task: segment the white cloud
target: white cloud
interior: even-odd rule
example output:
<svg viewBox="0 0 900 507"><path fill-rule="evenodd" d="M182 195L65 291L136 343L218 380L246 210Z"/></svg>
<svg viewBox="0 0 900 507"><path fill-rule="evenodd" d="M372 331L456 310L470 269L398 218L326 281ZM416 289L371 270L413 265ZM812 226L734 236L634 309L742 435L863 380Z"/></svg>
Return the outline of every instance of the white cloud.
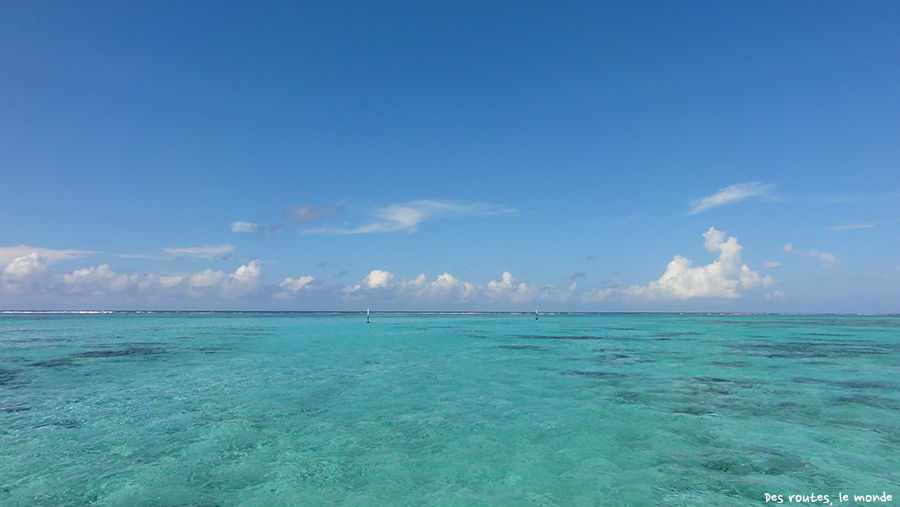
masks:
<svg viewBox="0 0 900 507"><path fill-rule="evenodd" d="M512 276L510 272L505 271L498 280L494 280L489 282L485 291L487 298L492 301L502 297L508 296L511 303L523 303L531 301L536 297L538 292L535 288L527 286L524 282L520 283Z"/></svg>
<svg viewBox="0 0 900 507"><path fill-rule="evenodd" d="M74 293L88 293L100 295L109 292L118 292L137 284L140 277L136 274L129 275L115 273L108 264L76 270L69 274L62 275L67 292Z"/></svg>
<svg viewBox="0 0 900 507"><path fill-rule="evenodd" d="M315 206L310 204L287 208L284 210L286 217L295 222L302 223L308 223L320 217L328 215L339 215L343 210L343 205L338 204L334 205Z"/></svg>
<svg viewBox="0 0 900 507"><path fill-rule="evenodd" d="M241 233L255 233L259 231L260 225L255 223L251 223L239 221L231 222L231 228L232 232Z"/></svg>
<svg viewBox="0 0 900 507"><path fill-rule="evenodd" d="M842 264L835 256L827 252L822 252L815 250L795 250L792 243L788 243L783 246L783 251L787 253L801 255L810 257L819 261L821 266L826 267L838 267Z"/></svg>
<svg viewBox="0 0 900 507"><path fill-rule="evenodd" d="M850 224L831 227L825 230L830 231L836 231L857 229L866 228L871 228L876 226L881 222L870 222L872 223L854 224Z"/></svg>
<svg viewBox="0 0 900 507"><path fill-rule="evenodd" d="M505 271L499 280L490 281L487 285L487 289L486 294L490 299L494 299L514 289L516 281L509 271Z"/></svg>
<svg viewBox="0 0 900 507"><path fill-rule="evenodd" d="M257 260L252 260L248 264L240 266L233 274L227 274L222 271L215 271L208 269L189 277L187 281L188 294L192 296L216 295L227 298L233 298L249 294L259 288L262 271Z"/></svg>
<svg viewBox="0 0 900 507"><path fill-rule="evenodd" d="M779 299L783 299L785 296L783 292L776 290L771 293L772 294L767 294L764 299L770 300Z"/></svg>
<svg viewBox="0 0 900 507"><path fill-rule="evenodd" d="M48 262L46 255L36 252L16 258L5 267L3 274L4 279L18 280L31 277L42 274L46 271L46 266Z"/></svg>
<svg viewBox="0 0 900 507"><path fill-rule="evenodd" d="M444 274L438 276L434 282L428 282L425 275L421 274L413 280L404 280L400 285L398 289L398 294L419 298L425 298L437 301L458 301L462 302L467 301L473 296L480 287L468 282L461 281L454 277L450 274L445 272Z"/></svg>
<svg viewBox="0 0 900 507"><path fill-rule="evenodd" d="M48 262L47 256L42 253L34 252L14 259L6 265L2 274L3 288L12 293L17 293L24 292L35 287L46 274L46 266Z"/></svg>
<svg viewBox="0 0 900 507"><path fill-rule="evenodd" d="M171 289L177 286L187 277L182 275L164 275L156 273L151 273L138 283L138 288L144 291L153 290L162 290Z"/></svg>
<svg viewBox="0 0 900 507"><path fill-rule="evenodd" d="M174 258L168 257L162 257L150 255L142 254L113 254L117 257L122 258L132 258L154 260L170 261Z"/></svg>
<svg viewBox="0 0 900 507"><path fill-rule="evenodd" d="M775 187L775 184L765 185L760 182L752 182L733 185L722 189L712 195L698 200L692 201L689 215L693 215L707 210L716 207L740 201L754 196L769 197L769 191Z"/></svg>
<svg viewBox="0 0 900 507"><path fill-rule="evenodd" d="M315 278L311 276L303 276L298 279L290 278L286 278L283 282L278 285L284 289L291 291L295 293L303 288L308 286Z"/></svg>
<svg viewBox="0 0 900 507"><path fill-rule="evenodd" d="M601 302L607 298L619 292L613 288L607 288L605 289L595 289L586 292L582 294L581 299L582 303L596 303Z"/></svg>
<svg viewBox="0 0 900 507"><path fill-rule="evenodd" d="M460 285L460 281L448 273L445 272L444 274L438 276L437 280L431 284L433 288L439 291L447 290L458 287Z"/></svg>
<svg viewBox="0 0 900 507"><path fill-rule="evenodd" d="M187 283L190 288L195 289L202 289L219 285L224 281L227 276L222 270L214 271L211 269L207 269L203 271L195 274L189 278ZM202 293L198 292L194 292L193 295L201 295Z"/></svg>
<svg viewBox="0 0 900 507"><path fill-rule="evenodd" d="M232 232L239 233L249 233L258 234L264 236L271 236L282 226L276 225L268 225L253 223L238 221L230 223Z"/></svg>
<svg viewBox="0 0 900 507"><path fill-rule="evenodd" d="M763 269L772 269L780 266L780 263L775 261L771 261L765 260L763 263Z"/></svg>
<svg viewBox="0 0 900 507"><path fill-rule="evenodd" d="M136 296L155 298L163 296L205 296L231 298L245 295L258 291L261 285L262 272L257 259L237 268L233 274L208 269L194 274L174 274L152 273L146 275L116 272L110 265L105 264L77 269L69 273L59 274L48 272L47 267L52 261L45 253L33 252L14 259L2 267L0 274L0 289L10 294L44 297L53 295L88 296L103 296L107 295ZM66 259L65 255L57 255L56 260Z"/></svg>
<svg viewBox="0 0 900 507"><path fill-rule="evenodd" d="M305 230L304 233L316 233L342 235L347 234L382 233L401 231L414 232L418 229L418 224L426 220L451 217L472 216L484 216L510 212L513 210L503 209L494 205L483 203L462 204L448 201L424 200L417 200L376 209L369 214L382 220L351 229L329 227Z"/></svg>
<svg viewBox="0 0 900 507"><path fill-rule="evenodd" d="M567 289L559 289L551 285L546 285L540 289L538 298L540 301L561 302L566 302L573 296L577 288L577 284L573 282Z"/></svg>
<svg viewBox="0 0 900 507"><path fill-rule="evenodd" d="M410 279L405 278L398 282L393 274L386 271L374 270L371 273L354 285L343 289L346 299L355 299L365 297L366 292L373 292L381 298L388 297L400 300L424 300L450 302L471 302L485 299L490 292L491 300L505 296L512 302L528 302L538 295L538 291L524 284L514 284L500 288L495 280L489 289L470 282L460 280L448 273L440 274L435 281L429 281L424 273ZM547 299L564 297L566 291L554 292L547 291ZM504 274L506 281L511 280L508 272Z"/></svg>
<svg viewBox="0 0 900 507"><path fill-rule="evenodd" d="M64 260L83 257L87 255L95 254L99 252L76 250L58 250L32 247L24 245L9 247L0 247L0 265L8 264L22 257L33 253L43 256L45 265L51 265Z"/></svg>
<svg viewBox="0 0 900 507"><path fill-rule="evenodd" d="M165 248L164 251L176 257L187 256L208 259L212 259L219 260L228 258L235 248L233 245L224 244L215 246L206 245L202 247L172 248Z"/></svg>
<svg viewBox="0 0 900 507"><path fill-rule="evenodd" d="M156 273L145 275L117 273L107 264L75 270L71 273L62 275L58 288L69 294L85 294L97 296L116 294L143 295L148 297L187 295L196 297L205 296L232 298L246 295L259 289L262 272L257 261L253 260L230 274L209 269L190 275L168 275ZM44 289L53 290L52 284Z"/></svg>
<svg viewBox="0 0 900 507"><path fill-rule="evenodd" d="M438 276L437 280L431 283L429 290L429 295L434 299L443 300L452 299L460 301L465 301L472 297L475 292L479 287L469 282L462 282L446 272Z"/></svg>
<svg viewBox="0 0 900 507"><path fill-rule="evenodd" d="M344 289L344 293L353 293L365 289L388 289L394 287L394 275L389 272L375 269L373 270L365 277L353 287L348 287Z"/></svg>
<svg viewBox="0 0 900 507"><path fill-rule="evenodd" d="M648 299L668 299L719 298L732 299L741 297L740 289L771 285L774 281L770 276L760 277L759 273L751 270L745 265L740 265L742 248L734 237L724 239L726 234L711 227L704 235L705 246L710 252L719 251L719 259L708 265L691 268L692 261L677 254L670 263L663 276L645 286L633 286L622 291L625 295Z"/></svg>

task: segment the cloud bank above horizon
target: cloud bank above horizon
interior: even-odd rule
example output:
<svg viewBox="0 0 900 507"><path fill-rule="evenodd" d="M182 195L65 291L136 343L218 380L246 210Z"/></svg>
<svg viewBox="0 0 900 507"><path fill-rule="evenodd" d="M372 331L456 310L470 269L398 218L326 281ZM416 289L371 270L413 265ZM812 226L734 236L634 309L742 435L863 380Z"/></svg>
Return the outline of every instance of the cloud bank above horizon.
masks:
<svg viewBox="0 0 900 507"><path fill-rule="evenodd" d="M704 235L706 250L718 253L718 259L704 266L692 267L692 261L676 254L660 278L645 285L633 285L624 289L613 287L580 291L576 281L562 289L549 284L540 286L517 280L508 270L484 284L461 280L447 272L430 281L424 273L411 277L399 278L386 270L374 269L353 285L328 284L309 275L289 277L278 283L266 285L260 262L254 259L240 266L232 273L210 269L189 273L173 273L157 272L141 274L116 271L108 263L77 269L68 273L53 273L46 268L56 259L69 258L79 254L72 251L20 248L16 252L31 251L6 263L0 278L0 288L9 295L40 297L56 296L125 297L133 299L184 298L231 299L245 297L282 300L326 298L347 301L380 301L400 306L415 301L432 304L463 303L517 307L525 304L578 302L589 305L611 301L634 302L661 300L738 299L749 289L766 288L776 282L770 275L762 276L741 262L742 247L735 238L711 227ZM235 251L232 245L164 249L171 255L188 255L205 260L216 260ZM766 268L775 266L767 261ZM784 251L792 251L789 244Z"/></svg>

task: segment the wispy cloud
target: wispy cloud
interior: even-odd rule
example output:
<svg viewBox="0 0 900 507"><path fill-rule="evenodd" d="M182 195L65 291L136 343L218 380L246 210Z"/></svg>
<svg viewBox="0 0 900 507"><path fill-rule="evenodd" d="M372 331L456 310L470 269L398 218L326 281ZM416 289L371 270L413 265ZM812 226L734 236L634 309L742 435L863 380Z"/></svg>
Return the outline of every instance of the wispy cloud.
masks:
<svg viewBox="0 0 900 507"><path fill-rule="evenodd" d="M249 233L258 234L264 236L271 236L281 228L281 225L268 225L253 223L238 221L230 223L232 232L239 233Z"/></svg>
<svg viewBox="0 0 900 507"><path fill-rule="evenodd" d="M297 279L291 278L286 278L283 282L279 284L279 287L291 291L295 293L305 287L309 287L311 282L315 280L313 276L303 276Z"/></svg>
<svg viewBox="0 0 900 507"><path fill-rule="evenodd" d="M35 253L41 256L45 259L46 264L54 264L64 260L78 258L93 254L96 254L100 252L66 249L68 250L61 250L31 247L23 245L8 247L0 247L0 264L8 264L20 257Z"/></svg>
<svg viewBox="0 0 900 507"><path fill-rule="evenodd" d="M170 261L174 259L171 257L163 257L145 254L114 254L115 257L124 258L129 258L142 259L153 260Z"/></svg>
<svg viewBox="0 0 900 507"><path fill-rule="evenodd" d="M176 257L181 257L186 256L206 259L221 260L229 259L231 254L235 248L233 245L224 244L216 246L212 246L206 245L202 247L172 248L165 248L164 251Z"/></svg>
<svg viewBox="0 0 900 507"><path fill-rule="evenodd" d="M857 229L870 228L877 226L881 222L870 222L872 223L854 224L849 224L831 227L824 230L828 231L836 231Z"/></svg>
<svg viewBox="0 0 900 507"><path fill-rule="evenodd" d="M842 264L835 256L830 253L816 250L795 250L792 243L788 243L783 246L783 251L790 254L796 254L810 257L819 261L823 267L838 267Z"/></svg>
<svg viewBox="0 0 900 507"><path fill-rule="evenodd" d="M771 197L770 191L775 188L775 184L770 184L766 185L761 182L750 182L730 186L719 190L718 192L710 196L700 199L692 201L689 215L694 215L712 208L741 201L748 198L757 196L764 197Z"/></svg>
<svg viewBox="0 0 900 507"><path fill-rule="evenodd" d="M291 221L304 224L309 223L321 217L331 215L339 215L345 207L341 204L337 204L317 206L311 204L301 205L302 206L289 207L284 210L285 216Z"/></svg>
<svg viewBox="0 0 900 507"><path fill-rule="evenodd" d="M375 209L369 214L382 220L354 228L342 228L328 227L304 230L304 234L310 233L343 235L348 234L383 233L400 231L409 232L415 232L421 222L433 219L454 217L495 215L514 211L496 205L484 203L475 203L465 204L448 201L426 200L417 200Z"/></svg>

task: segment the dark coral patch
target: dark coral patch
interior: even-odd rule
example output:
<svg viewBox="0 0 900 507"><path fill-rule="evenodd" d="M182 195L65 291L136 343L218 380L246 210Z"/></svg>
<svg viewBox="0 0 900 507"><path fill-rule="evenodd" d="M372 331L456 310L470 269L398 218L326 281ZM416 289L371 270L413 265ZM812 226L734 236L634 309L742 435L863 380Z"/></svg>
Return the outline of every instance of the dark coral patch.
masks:
<svg viewBox="0 0 900 507"><path fill-rule="evenodd" d="M25 366L34 367L40 367L51 368L71 366L73 363L71 359L54 359L52 360L44 361L40 361L26 364Z"/></svg>
<svg viewBox="0 0 900 507"><path fill-rule="evenodd" d="M0 412L18 412L30 410L32 408L22 404L9 404L7 405L0 405Z"/></svg>
<svg viewBox="0 0 900 507"><path fill-rule="evenodd" d="M514 338L529 339L554 340L603 340L608 338L600 336L582 335L565 336L545 335L518 335Z"/></svg>
<svg viewBox="0 0 900 507"><path fill-rule="evenodd" d="M567 370L562 373L568 375L575 375L592 377L603 378L620 378L634 376L632 375L617 372L595 371L573 370Z"/></svg>
<svg viewBox="0 0 900 507"><path fill-rule="evenodd" d="M3 386L11 388L16 388L25 385L25 382L20 379L21 370L5 369L0 369L0 386Z"/></svg>
<svg viewBox="0 0 900 507"><path fill-rule="evenodd" d="M93 358L116 357L141 356L157 355L166 353L165 349L154 347L135 347L116 350L97 350L74 354L71 356L78 358Z"/></svg>
<svg viewBox="0 0 900 507"><path fill-rule="evenodd" d="M502 345L497 348L504 349L519 350L523 350L542 351L547 349L543 347L531 345Z"/></svg>

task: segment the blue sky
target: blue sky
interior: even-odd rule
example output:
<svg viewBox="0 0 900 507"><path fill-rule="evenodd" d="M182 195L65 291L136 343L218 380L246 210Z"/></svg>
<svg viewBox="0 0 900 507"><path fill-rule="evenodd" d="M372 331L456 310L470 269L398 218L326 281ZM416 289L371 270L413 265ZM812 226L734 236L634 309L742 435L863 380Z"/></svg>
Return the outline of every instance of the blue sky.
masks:
<svg viewBox="0 0 900 507"><path fill-rule="evenodd" d="M0 309L474 310L900 312L900 6L895 2L685 2L359 2L250 3L246 2L4 2L0 17Z"/></svg>

